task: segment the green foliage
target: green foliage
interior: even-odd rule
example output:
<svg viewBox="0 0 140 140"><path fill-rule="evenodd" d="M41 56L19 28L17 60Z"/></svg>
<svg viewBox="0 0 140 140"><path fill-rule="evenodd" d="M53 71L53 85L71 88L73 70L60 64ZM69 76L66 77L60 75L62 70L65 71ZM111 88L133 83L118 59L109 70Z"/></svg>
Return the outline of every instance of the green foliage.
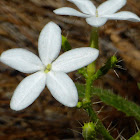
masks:
<svg viewBox="0 0 140 140"><path fill-rule="evenodd" d="M64 52L72 49L71 46L68 41L66 37L62 35L62 48Z"/></svg>
<svg viewBox="0 0 140 140"><path fill-rule="evenodd" d="M140 107L134 103L125 99L120 96L114 94L109 90L100 89L100 88L91 87L91 91L92 95L95 95L99 97L100 99L101 100L108 105L109 105L115 108L120 111L125 113L128 116L133 116L138 120L140 121ZM85 85L76 83L76 85L79 95L79 97L83 98L85 93Z"/></svg>
<svg viewBox="0 0 140 140"><path fill-rule="evenodd" d="M140 131L138 131L135 135L130 138L129 140L140 140Z"/></svg>
<svg viewBox="0 0 140 140"><path fill-rule="evenodd" d="M95 80L106 74L110 69L113 69L118 66L115 65L118 63L118 60L116 56L113 56L109 58L103 67L100 68L93 76L93 80Z"/></svg>
<svg viewBox="0 0 140 140"><path fill-rule="evenodd" d="M82 75L86 78L88 77L87 73L87 69L88 68L84 67L80 69L79 68L78 73Z"/></svg>

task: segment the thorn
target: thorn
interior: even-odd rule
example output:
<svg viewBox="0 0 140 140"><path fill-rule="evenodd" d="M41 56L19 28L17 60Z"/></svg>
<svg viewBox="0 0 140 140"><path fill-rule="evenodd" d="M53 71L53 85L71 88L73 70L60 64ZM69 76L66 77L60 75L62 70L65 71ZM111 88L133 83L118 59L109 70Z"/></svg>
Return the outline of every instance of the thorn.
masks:
<svg viewBox="0 0 140 140"><path fill-rule="evenodd" d="M98 112L97 110L97 115L99 115L102 111L104 107L103 105Z"/></svg>
<svg viewBox="0 0 140 140"><path fill-rule="evenodd" d="M115 140L117 140L123 135L121 135L123 132L125 128L120 132L120 133ZM119 133L118 130L117 132Z"/></svg>
<svg viewBox="0 0 140 140"><path fill-rule="evenodd" d="M77 131L78 130L74 130L69 128L68 129L81 135L82 135L82 133Z"/></svg>
<svg viewBox="0 0 140 140"><path fill-rule="evenodd" d="M114 72L118 78L120 78L116 71L114 69Z"/></svg>
<svg viewBox="0 0 140 140"><path fill-rule="evenodd" d="M110 130L107 131L111 132L117 125L118 124L114 125Z"/></svg>
<svg viewBox="0 0 140 140"><path fill-rule="evenodd" d="M121 140L127 140L122 136L120 136Z"/></svg>
<svg viewBox="0 0 140 140"><path fill-rule="evenodd" d="M117 68L127 71L125 70L128 70L119 65L115 65L117 66Z"/></svg>
<svg viewBox="0 0 140 140"><path fill-rule="evenodd" d="M140 130L136 121L134 120L136 127L138 131Z"/></svg>
<svg viewBox="0 0 140 140"><path fill-rule="evenodd" d="M124 59L118 61L118 63L119 63L125 60L122 60Z"/></svg>
<svg viewBox="0 0 140 140"><path fill-rule="evenodd" d="M113 56L117 56L115 55L119 52L117 51L116 51Z"/></svg>
<svg viewBox="0 0 140 140"><path fill-rule="evenodd" d="M69 32L69 30L66 35L66 38L68 38Z"/></svg>
<svg viewBox="0 0 140 140"><path fill-rule="evenodd" d="M104 121L106 119L110 117L108 116L107 116L100 121Z"/></svg>
<svg viewBox="0 0 140 140"><path fill-rule="evenodd" d="M109 127L108 125L107 130L109 130L109 129L112 124L112 122L110 122Z"/></svg>
<svg viewBox="0 0 140 140"><path fill-rule="evenodd" d="M92 103L93 105L103 103L102 101L100 101Z"/></svg>
<svg viewBox="0 0 140 140"><path fill-rule="evenodd" d="M82 76L81 75L74 80L76 80L80 79Z"/></svg>
<svg viewBox="0 0 140 140"><path fill-rule="evenodd" d="M79 126L83 127L82 123L78 120L76 121L81 125Z"/></svg>
<svg viewBox="0 0 140 140"><path fill-rule="evenodd" d="M97 125L99 121L100 120L96 120L98 121L94 124Z"/></svg>

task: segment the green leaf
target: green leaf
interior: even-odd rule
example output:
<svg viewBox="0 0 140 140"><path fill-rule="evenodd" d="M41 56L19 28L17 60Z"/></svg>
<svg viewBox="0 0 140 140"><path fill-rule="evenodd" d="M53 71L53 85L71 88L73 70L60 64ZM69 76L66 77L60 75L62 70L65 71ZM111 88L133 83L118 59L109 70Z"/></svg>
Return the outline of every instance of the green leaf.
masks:
<svg viewBox="0 0 140 140"><path fill-rule="evenodd" d="M130 138L129 140L140 140L140 131L138 131L135 135Z"/></svg>
<svg viewBox="0 0 140 140"><path fill-rule="evenodd" d="M100 99L101 100L108 105L109 105L115 108L120 111L125 113L128 116L132 116L136 118L136 119L140 121L140 107L134 103L123 98L123 97L113 94L113 92L112 91L99 88L91 87L92 92L91 90L92 95L95 95L99 97ZM76 82L76 86L79 94L79 97L83 98L85 93L85 85L77 83Z"/></svg>
<svg viewBox="0 0 140 140"><path fill-rule="evenodd" d="M62 47L63 51L67 51L72 49L70 44L69 43L66 37L62 35Z"/></svg>

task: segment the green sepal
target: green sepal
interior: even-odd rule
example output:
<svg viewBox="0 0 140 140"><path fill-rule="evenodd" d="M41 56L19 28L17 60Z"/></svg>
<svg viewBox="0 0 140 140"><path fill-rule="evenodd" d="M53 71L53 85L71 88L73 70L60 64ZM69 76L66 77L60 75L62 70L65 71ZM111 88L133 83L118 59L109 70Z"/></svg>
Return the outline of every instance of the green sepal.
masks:
<svg viewBox="0 0 140 140"><path fill-rule="evenodd" d="M84 123L84 126L82 128L82 134L84 138L84 140L95 140L96 136L96 124L92 122L87 122L89 123Z"/></svg>
<svg viewBox="0 0 140 140"><path fill-rule="evenodd" d="M64 52L71 50L72 48L68 41L66 37L62 35L62 48Z"/></svg>
<svg viewBox="0 0 140 140"><path fill-rule="evenodd" d="M116 56L113 56L109 58L103 67L100 68L92 77L93 80L95 80L106 74L110 69L113 69L118 66L115 65L118 63L118 60Z"/></svg>
<svg viewBox="0 0 140 140"><path fill-rule="evenodd" d="M80 69L79 68L78 73L82 75L86 78L88 77L87 70L87 69L88 68L84 67Z"/></svg>
<svg viewBox="0 0 140 140"><path fill-rule="evenodd" d="M78 102L76 107L80 109L81 107L82 109L83 103L82 102Z"/></svg>

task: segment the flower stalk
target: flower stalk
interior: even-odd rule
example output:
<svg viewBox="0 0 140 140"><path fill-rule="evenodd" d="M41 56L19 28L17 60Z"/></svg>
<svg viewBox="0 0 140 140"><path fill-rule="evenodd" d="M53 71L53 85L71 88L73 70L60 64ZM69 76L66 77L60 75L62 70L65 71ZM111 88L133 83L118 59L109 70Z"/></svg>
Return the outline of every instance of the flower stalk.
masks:
<svg viewBox="0 0 140 140"><path fill-rule="evenodd" d="M95 61L93 62L87 66L87 76L88 74L86 81L86 88L85 97L89 100L90 100L91 88L92 82L93 84L92 75L95 73L96 69L96 62ZM94 27L93 27L91 33L90 39L90 43L89 47L98 49L98 28Z"/></svg>
<svg viewBox="0 0 140 140"><path fill-rule="evenodd" d="M93 62L87 66L87 73L86 84L85 97L82 102L82 106L87 112L90 118L93 123L96 123L96 128L100 134L104 137L105 140L113 140L113 138L106 129L103 125L101 121L98 118L98 117L92 107L91 98L91 87L94 80L93 75L95 74L96 68L96 63L95 61ZM98 49L98 28L93 27L91 32L90 41L90 46L91 48L95 48ZM86 139L88 138L83 137Z"/></svg>

